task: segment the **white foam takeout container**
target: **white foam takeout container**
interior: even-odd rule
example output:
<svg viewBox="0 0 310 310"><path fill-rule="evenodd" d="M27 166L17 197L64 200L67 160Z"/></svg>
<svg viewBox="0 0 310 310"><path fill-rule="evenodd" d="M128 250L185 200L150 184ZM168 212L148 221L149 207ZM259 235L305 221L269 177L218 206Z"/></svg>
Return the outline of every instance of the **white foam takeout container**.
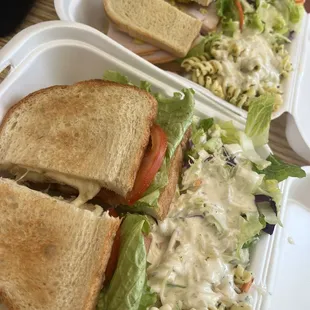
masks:
<svg viewBox="0 0 310 310"><path fill-rule="evenodd" d="M300 31L290 46L290 53L294 69L289 78L285 81L283 86L284 92L284 103L278 111L274 112L272 118L277 118L287 111L288 113L287 118L286 135L289 143L296 153L297 153L306 160L310 162L310 123L308 120L310 113L310 104L308 104L307 91L307 85L310 85L310 57L306 57L310 52L310 29L309 16L305 15ZM109 21L103 9L103 0L54 0L56 12L61 20L79 22L91 26L100 31L106 32ZM186 81L193 88L205 95L207 97L212 99L220 105L245 118L247 117L247 112L219 98L203 87L171 72L171 74Z"/></svg>
<svg viewBox="0 0 310 310"><path fill-rule="evenodd" d="M67 22L56 21L37 24L22 31L0 50L0 72L10 65L9 73L0 85L0 121L9 108L22 98L32 92L45 87L58 84L71 84L82 80L101 78L105 70L115 70L127 75L134 83L145 79L153 85L153 90L168 94L178 91L187 86L183 81L178 80L137 57L95 29L81 24ZM250 293L253 298L254 309L290 309L289 304L296 306L299 302L299 310L307 310L307 292L310 285L310 241L307 237L310 233L310 202L307 198L306 188L310 188L310 167L307 167L308 178L300 180L291 179L283 183L284 196L282 210L282 217L284 228L276 228L274 236L263 235L252 253L251 268L255 276L255 286L251 289ZM232 120L238 128L245 128L245 119L204 96L196 92L196 115L201 116L207 116L223 120ZM283 302L282 294L292 297L292 301L288 301L282 307L278 307L279 303ZM267 146L258 150L263 155L267 155L270 150ZM296 245L290 245L287 241L287 236L294 238ZM270 300L269 292L274 292L275 299ZM267 308L272 300L272 308Z"/></svg>

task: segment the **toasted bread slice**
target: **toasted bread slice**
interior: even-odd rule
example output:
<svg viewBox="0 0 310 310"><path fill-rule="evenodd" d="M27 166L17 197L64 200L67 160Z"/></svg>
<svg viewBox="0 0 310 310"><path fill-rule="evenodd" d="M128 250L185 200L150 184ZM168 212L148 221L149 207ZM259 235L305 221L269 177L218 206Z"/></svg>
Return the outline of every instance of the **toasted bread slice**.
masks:
<svg viewBox="0 0 310 310"><path fill-rule="evenodd" d="M13 165L47 174L51 178L78 188L87 188L87 182L95 182L86 190L91 190L95 195L102 186L124 197L132 188L146 147L149 141L150 129L157 114L157 100L147 92L135 87L98 80L89 80L69 86L55 86L32 93L10 109L0 127L0 166ZM84 201L93 198L86 195Z"/></svg>
<svg viewBox="0 0 310 310"><path fill-rule="evenodd" d="M122 31L126 32L131 36L142 40L166 51L178 57L184 57L188 52L195 38L199 35L202 23L198 20L182 12L176 8L162 0L103 0L105 9L108 16L117 26Z"/></svg>
<svg viewBox="0 0 310 310"><path fill-rule="evenodd" d="M0 237L0 304L2 303L10 310L22 309L41 310L71 309L78 310L94 309L104 278L104 274L110 254L116 232L120 224L120 219L111 217L106 213L99 217L92 212L80 209L62 200L56 199L42 193L31 190L8 179L0 179Z"/></svg>

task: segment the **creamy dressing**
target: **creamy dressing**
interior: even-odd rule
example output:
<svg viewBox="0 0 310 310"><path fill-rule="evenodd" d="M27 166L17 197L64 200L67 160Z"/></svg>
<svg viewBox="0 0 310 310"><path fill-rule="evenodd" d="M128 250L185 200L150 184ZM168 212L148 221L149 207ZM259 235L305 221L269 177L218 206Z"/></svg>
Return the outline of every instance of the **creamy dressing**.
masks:
<svg viewBox="0 0 310 310"><path fill-rule="evenodd" d="M222 61L223 70L218 74L224 78L224 83L227 85L233 86L244 89L248 89L250 86L254 85L258 87L265 83L269 86L280 85L281 61L281 57L275 54L267 40L261 35L239 35L238 37L234 38L223 37L223 45L227 45L228 49L219 50L215 58Z"/></svg>
<svg viewBox="0 0 310 310"><path fill-rule="evenodd" d="M237 293L238 289L234 283L234 268L238 263L244 266L248 265L248 250L240 250L244 252L236 262L236 251L238 247L240 228L243 213L258 214L242 165L239 165L233 169L228 168L224 159L216 156L209 162L199 159L183 174L181 194L174 202L174 206L166 219L153 227L152 234L152 242L148 256L148 261L151 265L148 269L148 283L152 290L159 294L162 305L167 305L174 309L192 309L200 310L212 308L216 308L221 304L229 307L244 300L245 296Z"/></svg>

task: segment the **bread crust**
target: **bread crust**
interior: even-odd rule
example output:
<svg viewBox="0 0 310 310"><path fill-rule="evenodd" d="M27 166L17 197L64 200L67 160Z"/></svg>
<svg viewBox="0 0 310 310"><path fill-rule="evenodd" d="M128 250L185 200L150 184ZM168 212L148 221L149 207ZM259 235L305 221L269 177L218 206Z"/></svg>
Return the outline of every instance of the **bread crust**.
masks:
<svg viewBox="0 0 310 310"><path fill-rule="evenodd" d="M185 133L183 138L180 144L177 148L175 153L171 161L171 164L169 168L168 177L169 181L165 188L162 191L158 201L159 206L158 217L161 220L165 219L169 212L171 208L171 204L174 198L178 182L180 178L182 168L184 153L186 146L188 140L191 135L191 127Z"/></svg>
<svg viewBox="0 0 310 310"><path fill-rule="evenodd" d="M182 167L183 156L183 152L181 146L182 145L179 145L176 150L174 156L171 161L170 168L169 166L168 179L169 179L168 183L165 188L161 191L161 194L158 200L159 209L157 213L158 213L158 219L161 220L165 219L170 210L170 207L173 200L180 175Z"/></svg>
<svg viewBox="0 0 310 310"><path fill-rule="evenodd" d="M64 201L58 200L39 192L33 191L10 180L0 178L0 210L1 214L0 223L0 301L6 305L10 310L20 309L43 310L70 309L74 310L95 309L98 295L102 285L104 273L110 254L116 232L119 227L121 219L109 217L106 213L103 217L97 217L89 211L79 209Z"/></svg>
<svg viewBox="0 0 310 310"><path fill-rule="evenodd" d="M5 146L0 147L0 165L5 161L15 164L36 168L40 168L86 179L97 181L103 186L112 190L124 196L132 189L139 166L149 141L150 131L157 114L157 100L147 92L133 86L98 80L89 80L66 86L58 85L39 90L29 95L20 101L9 110L0 126L0 143ZM84 106L80 93L92 96L91 90L99 92L105 90L119 93L119 98L124 98L124 105L129 103L131 111L135 110L134 103L136 98L141 98L139 106L143 115L139 115L139 109L132 118L137 120L139 128L134 128L134 124L127 124L125 115L120 114L109 116L116 121L123 120L123 124L118 124L119 130L115 139L112 130L98 118L105 113L104 110L98 117L94 111L108 107L109 102L100 102L103 108L97 107L95 103L88 103ZM29 143L22 148L17 146L9 153L11 141L4 145L5 138L14 135L14 129L5 130L10 120L21 111L21 114L34 106L38 118L42 118L47 112L43 110L45 105L51 116L45 123L41 122L35 126L26 123L28 129L20 131L32 144L32 148L36 148L36 153L32 149L33 156L28 158L26 152ZM108 155L109 147L104 145L104 137L101 133L103 128L113 144L116 138L123 142L128 138L136 141L135 146L130 146L134 151L131 155L123 150L124 159L119 159L119 166L115 166L115 170L108 172L104 162L100 161L103 153L110 161L107 165L114 163ZM56 109L48 106L49 100L53 103L53 97L57 96L63 100L70 100L62 97L67 92L72 92L77 103L58 104ZM61 116L72 127L57 129L52 126ZM124 123L130 129L133 134L139 136L139 140L127 132L121 132ZM44 104L40 113L37 100L47 98L47 103ZM127 94L132 96L130 103L125 102ZM81 130L76 123L76 118L81 122ZM17 116L18 122L20 118L25 122L25 116ZM115 171L114 180L106 180L111 177ZM101 127L98 130L92 122ZM17 140L20 135L16 135L13 140ZM90 114L90 117L83 115L83 113ZM54 139L48 137L53 134ZM118 154L113 154L116 159ZM73 114L77 115L74 120ZM39 135L42 130L42 137Z"/></svg>

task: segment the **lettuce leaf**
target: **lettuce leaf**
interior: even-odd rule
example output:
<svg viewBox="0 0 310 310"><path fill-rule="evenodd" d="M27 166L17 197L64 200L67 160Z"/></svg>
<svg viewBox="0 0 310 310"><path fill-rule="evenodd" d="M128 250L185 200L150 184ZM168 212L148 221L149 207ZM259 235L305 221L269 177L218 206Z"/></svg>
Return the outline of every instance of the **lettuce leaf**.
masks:
<svg viewBox="0 0 310 310"><path fill-rule="evenodd" d="M258 97L251 99L248 114L245 131L246 135L252 139L254 146L261 146L268 143L269 131L271 119L272 112L275 99L274 95L270 94L265 94Z"/></svg>
<svg viewBox="0 0 310 310"><path fill-rule="evenodd" d="M202 38L200 42L197 45L190 49L190 50L184 59L188 58L193 57L199 56L204 54L204 53L209 51L212 43L216 41L221 39L221 34L219 33L211 33Z"/></svg>
<svg viewBox="0 0 310 310"><path fill-rule="evenodd" d="M222 26L222 30L224 35L231 37L233 37L234 33L239 30L239 22L231 19L225 19L227 18L223 19L221 24Z"/></svg>
<svg viewBox="0 0 310 310"><path fill-rule="evenodd" d="M303 16L305 11L303 6L302 4L298 4L293 0L280 0L282 1L277 1L272 4L283 14L283 15L285 19L293 24L296 24L300 22Z"/></svg>
<svg viewBox="0 0 310 310"><path fill-rule="evenodd" d="M169 160L172 158L177 147L181 142L183 138L185 133L190 126L192 122L194 110L194 91L191 89L183 89L181 93L174 93L173 97L166 96L162 94L155 94L155 98L157 99L158 103L158 113L156 121L159 126L164 130L167 136L168 141L168 145L167 149L166 156Z"/></svg>
<svg viewBox="0 0 310 310"><path fill-rule="evenodd" d="M249 160L257 166L261 170L266 168L271 164L268 160L264 160L256 151L254 147L253 142L244 132L240 131L239 133L240 141L239 141L241 146L243 150L243 155Z"/></svg>
<svg viewBox="0 0 310 310"><path fill-rule="evenodd" d="M278 212L280 208L280 204L282 197L282 193L279 187L278 181L276 180L266 180L264 175L264 179L262 183L256 192L256 194L260 194L265 195L271 197L276 204L277 208ZM261 173L261 171L258 171L258 173Z"/></svg>
<svg viewBox="0 0 310 310"><path fill-rule="evenodd" d="M237 253L239 257L241 249L246 247L246 245L251 244L256 237L261 231L265 226L260 220L258 211L257 213L250 213L246 215L246 218L241 217L240 233L238 242L238 246Z"/></svg>
<svg viewBox="0 0 310 310"><path fill-rule="evenodd" d="M109 81L118 83L126 85L129 85L136 86L130 82L127 76L124 75L118 72L110 70L106 70L103 76L103 79ZM151 84L147 81L140 81L140 83L139 88L148 92L151 92Z"/></svg>
<svg viewBox="0 0 310 310"><path fill-rule="evenodd" d="M122 309L133 310L146 309L151 306L156 302L156 294L152 294L147 286L147 277L146 273L147 263L147 255L145 247L143 233L149 233L150 227L146 216L129 214L126 217L121 226L121 242L120 253L116 270L108 288L102 292L97 308L97 310L117 310Z"/></svg>
<svg viewBox="0 0 310 310"><path fill-rule="evenodd" d="M222 130L221 133L221 137L224 144L230 144L239 143L239 133L238 135L239 130L235 127L232 121L228 121L224 122L219 122L218 124Z"/></svg>
<svg viewBox="0 0 310 310"><path fill-rule="evenodd" d="M293 0L285 0L277 1L261 0L258 8L257 12L271 36L275 36L278 34L283 35L287 35L290 31L294 30L298 30L299 23L301 21L305 11L302 4L298 4Z"/></svg>
<svg viewBox="0 0 310 310"><path fill-rule="evenodd" d="M229 0L217 0L216 5L217 11L217 15L220 17L229 19L238 20L239 16L238 11L234 2L235 1Z"/></svg>
<svg viewBox="0 0 310 310"><path fill-rule="evenodd" d="M259 14L256 11L255 13L251 13L247 15L246 24L246 26L252 29L254 29L261 33L264 31L265 27L264 23L261 18Z"/></svg>
<svg viewBox="0 0 310 310"><path fill-rule="evenodd" d="M269 156L266 161L272 162L270 166L264 169L259 169L259 167L258 166L256 171L257 173L264 174L265 176L265 180L275 180L279 182L283 181L289 177L303 178L307 176L305 172L301 167L291 164L286 163L280 160L280 159L273 155L269 155Z"/></svg>
<svg viewBox="0 0 310 310"><path fill-rule="evenodd" d="M213 126L214 122L214 119L212 118L206 118L208 119L204 119L200 121L198 125L198 129L201 129L205 130L203 131L207 133L209 129Z"/></svg>
<svg viewBox="0 0 310 310"><path fill-rule="evenodd" d="M103 76L103 79L109 81L118 83L128 85L132 85L129 80L128 77L118 72L110 70L106 70Z"/></svg>

